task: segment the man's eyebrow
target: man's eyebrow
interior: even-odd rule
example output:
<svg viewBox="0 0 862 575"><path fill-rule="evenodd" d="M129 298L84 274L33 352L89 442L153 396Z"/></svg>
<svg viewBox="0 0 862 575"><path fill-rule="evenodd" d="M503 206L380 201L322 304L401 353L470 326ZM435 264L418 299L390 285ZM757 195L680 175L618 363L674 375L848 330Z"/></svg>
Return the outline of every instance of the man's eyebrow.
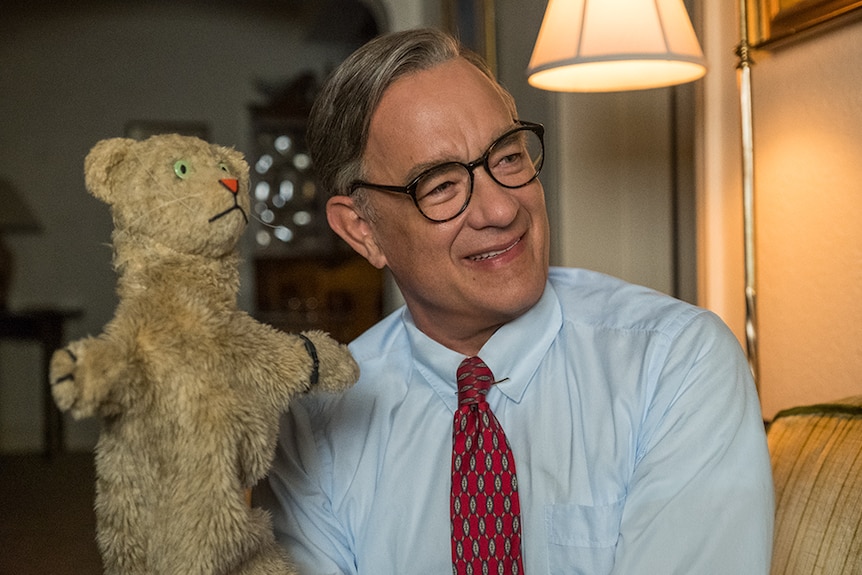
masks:
<svg viewBox="0 0 862 575"><path fill-rule="evenodd" d="M407 186L423 173L433 168L453 162L457 162L459 160L449 159L442 158L423 162L412 167L408 173L403 184L402 185Z"/></svg>
<svg viewBox="0 0 862 575"><path fill-rule="evenodd" d="M454 162L460 162L462 161L452 158L440 157L420 163L412 167L407 174L402 185L407 186L412 182L420 175L429 170L438 166ZM487 144L483 150L482 155L486 152L490 146L507 132L519 126L516 120L512 124L498 131ZM467 160L467 162L475 160L475 158Z"/></svg>

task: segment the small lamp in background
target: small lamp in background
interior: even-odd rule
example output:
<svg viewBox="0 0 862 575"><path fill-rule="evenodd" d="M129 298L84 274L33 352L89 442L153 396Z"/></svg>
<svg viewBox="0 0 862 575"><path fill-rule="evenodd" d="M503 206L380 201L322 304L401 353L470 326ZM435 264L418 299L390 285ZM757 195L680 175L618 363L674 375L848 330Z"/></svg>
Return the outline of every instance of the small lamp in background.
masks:
<svg viewBox="0 0 862 575"><path fill-rule="evenodd" d="M656 88L694 81L706 74L706 62L682 0L549 0L527 71L529 84L540 89L571 92L604 92Z"/></svg>
<svg viewBox="0 0 862 575"><path fill-rule="evenodd" d="M8 233L35 233L41 231L41 226L38 220L19 196L14 187L7 180L0 178L0 310L7 310L7 299L14 269L12 254L5 245L3 241L3 236Z"/></svg>

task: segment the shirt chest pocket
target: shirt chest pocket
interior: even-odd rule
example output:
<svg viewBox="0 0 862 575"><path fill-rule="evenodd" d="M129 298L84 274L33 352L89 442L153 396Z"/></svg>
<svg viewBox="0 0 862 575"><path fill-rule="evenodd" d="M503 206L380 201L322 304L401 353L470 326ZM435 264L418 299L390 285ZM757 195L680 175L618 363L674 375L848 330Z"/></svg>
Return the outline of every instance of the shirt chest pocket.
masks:
<svg viewBox="0 0 862 575"><path fill-rule="evenodd" d="M550 575L597 575L609 573L613 567L615 547L618 541L624 498L606 505L589 506L573 504L559 504L547 505L545 509L545 518L548 544L549 570Z"/></svg>

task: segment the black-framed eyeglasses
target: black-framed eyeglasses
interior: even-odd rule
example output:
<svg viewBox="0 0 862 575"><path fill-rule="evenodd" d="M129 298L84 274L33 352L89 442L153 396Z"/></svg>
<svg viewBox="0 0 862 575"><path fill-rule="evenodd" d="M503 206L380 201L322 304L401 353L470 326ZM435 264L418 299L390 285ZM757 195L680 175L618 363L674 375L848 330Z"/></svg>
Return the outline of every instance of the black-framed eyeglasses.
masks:
<svg viewBox="0 0 862 575"><path fill-rule="evenodd" d="M350 184L349 195L362 188L388 192L408 194L424 217L434 222L442 223L457 218L467 207L473 194L474 170L481 165L494 181L501 186L510 189L522 188L534 180L541 170L544 159L544 145L543 141L544 127L540 124L517 120L517 125L494 141L480 158L466 164L454 161L443 163L425 170L405 186L384 185L358 181Z"/></svg>

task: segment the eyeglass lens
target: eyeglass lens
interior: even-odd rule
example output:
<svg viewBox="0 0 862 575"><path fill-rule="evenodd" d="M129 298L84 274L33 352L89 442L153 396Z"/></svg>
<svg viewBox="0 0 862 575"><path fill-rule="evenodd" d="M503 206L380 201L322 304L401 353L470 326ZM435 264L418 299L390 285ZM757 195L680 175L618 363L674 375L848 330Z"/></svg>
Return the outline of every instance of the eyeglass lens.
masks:
<svg viewBox="0 0 862 575"><path fill-rule="evenodd" d="M507 134L492 144L484 158L484 166L494 181L505 188L518 188L527 184L536 177L542 163L543 147L540 137L528 128L522 128ZM415 200L421 212L430 219L437 221L444 221L455 217L466 207L472 193L473 179L472 170L463 164L453 162L441 165L424 174L415 184Z"/></svg>

